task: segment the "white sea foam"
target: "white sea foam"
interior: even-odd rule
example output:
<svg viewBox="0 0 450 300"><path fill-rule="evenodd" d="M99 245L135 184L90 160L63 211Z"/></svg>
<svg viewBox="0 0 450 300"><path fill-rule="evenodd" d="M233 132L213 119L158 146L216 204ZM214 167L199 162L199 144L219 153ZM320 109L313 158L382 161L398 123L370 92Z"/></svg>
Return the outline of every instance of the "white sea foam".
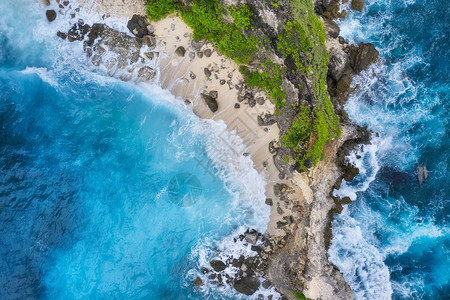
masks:
<svg viewBox="0 0 450 300"><path fill-rule="evenodd" d="M27 67L23 70L20 72L23 74L34 74L38 75L41 79L43 81L47 83L53 87L57 89L58 85L57 79L53 71L49 71L45 68Z"/></svg>

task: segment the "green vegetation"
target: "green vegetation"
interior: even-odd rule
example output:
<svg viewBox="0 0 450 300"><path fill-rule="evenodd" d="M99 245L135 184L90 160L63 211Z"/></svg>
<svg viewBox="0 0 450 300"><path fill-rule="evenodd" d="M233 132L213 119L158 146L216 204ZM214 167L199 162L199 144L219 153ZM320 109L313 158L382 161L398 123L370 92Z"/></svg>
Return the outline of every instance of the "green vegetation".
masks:
<svg viewBox="0 0 450 300"><path fill-rule="evenodd" d="M175 10L180 8L180 6L178 0L152 0L147 3L147 7L146 12L149 19L153 21L157 21L161 19L174 12L175 12Z"/></svg>
<svg viewBox="0 0 450 300"><path fill-rule="evenodd" d="M293 293L293 294L296 299L303 300L311 300L311 299L306 297L301 290L295 290L291 292ZM302 282L299 280L297 280L297 284L302 285Z"/></svg>
<svg viewBox="0 0 450 300"><path fill-rule="evenodd" d="M254 29L254 28L252 24L252 13L245 4L243 4L237 7L231 7L228 9L230 12L237 27L244 30L250 29Z"/></svg>
<svg viewBox="0 0 450 300"><path fill-rule="evenodd" d="M292 110L296 112L296 116L286 135L282 137L283 146L292 148L295 162L299 164L300 168L305 169L304 161L310 157L316 165L322 155L324 145L331 139L339 135L338 119L334 112L333 105L328 95L326 82L328 55L325 45L325 31L322 23L315 14L311 0L292 0L292 20L285 22L283 31L277 36L277 49L287 61L292 61L296 68L288 70L308 78L312 83L313 92L317 101L313 108L304 105L299 107L295 105L286 107L287 96L282 86L287 68L268 59L264 61L265 51L272 47L271 39L259 40L251 33L254 29L252 11L244 4L228 7L224 7L221 0L191 0L185 5L179 0L148 0L147 5L147 14L151 20L155 21L175 12L193 29L193 36L195 40L205 39L214 43L219 51L239 64L246 84L253 87L257 87L267 92L274 102L277 108L275 114L280 115L287 111L292 116ZM268 5L273 9L278 9L280 4L273 0Z"/></svg>
<svg viewBox="0 0 450 300"><path fill-rule="evenodd" d="M258 87L266 91L275 103L277 108L281 108L285 106L285 102L286 96L285 92L281 89L282 81L282 70L279 65L268 60L262 64L264 72L256 71L250 72L247 66L241 66L240 71L243 75L245 79L246 84L253 87Z"/></svg>
<svg viewBox="0 0 450 300"><path fill-rule="evenodd" d="M329 97L327 90L326 82L328 55L325 44L325 30L322 23L314 13L313 6L310 0L292 0L294 20L285 24L283 32L278 35L278 42L277 49L282 53L284 57L292 59L296 67L296 71L311 79L313 83L313 91L316 97L318 104L311 112L310 125L299 128L298 124L303 117L297 118L282 141L288 147L292 147L296 155L295 159L304 170L304 161L311 157L315 165L320 159L322 155L324 145L332 138L339 135L338 118L334 112L333 105ZM306 135L305 128L310 128L312 137ZM300 145L309 149L305 152L299 150ZM296 145L291 146L295 141ZM299 113L302 114L304 109Z"/></svg>

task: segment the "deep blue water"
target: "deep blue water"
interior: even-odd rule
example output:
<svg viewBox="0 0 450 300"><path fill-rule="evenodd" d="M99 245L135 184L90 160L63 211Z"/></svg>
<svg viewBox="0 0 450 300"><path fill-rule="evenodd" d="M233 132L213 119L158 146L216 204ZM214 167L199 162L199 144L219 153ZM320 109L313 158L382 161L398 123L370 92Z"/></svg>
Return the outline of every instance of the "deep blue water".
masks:
<svg viewBox="0 0 450 300"><path fill-rule="evenodd" d="M356 299L450 299L450 173L448 167L450 155L449 95L450 87L449 63L450 55L450 6L447 0L376 1L366 0L366 5L362 14L354 12L345 20L340 22L342 35L352 43L372 42L380 52L381 61L355 80L361 89L346 103L346 109L352 121L380 133L380 138L373 137L371 146L365 147L362 159L351 158L360 168L361 172L352 184L344 185L338 193L351 196L353 201L336 219L333 225L334 237L329 252L331 261L339 267L354 291ZM417 168L419 164L427 166L429 176L421 186L417 178Z"/></svg>
<svg viewBox="0 0 450 300"><path fill-rule="evenodd" d="M103 76L85 62L81 43L70 44L55 37L57 26L48 25L43 11L35 1L1 1L0 7L0 299L161 299L238 298L231 290L229 295L207 285L196 289L192 282L215 253L212 248L226 249L230 238L249 227L264 230L268 215L264 202L264 184L251 165L250 159L240 155L242 174L233 173L226 168L226 159L215 160L209 145L221 143L213 135L224 125L201 121L169 94L152 85L148 89ZM247 176L259 194L245 190Z"/></svg>

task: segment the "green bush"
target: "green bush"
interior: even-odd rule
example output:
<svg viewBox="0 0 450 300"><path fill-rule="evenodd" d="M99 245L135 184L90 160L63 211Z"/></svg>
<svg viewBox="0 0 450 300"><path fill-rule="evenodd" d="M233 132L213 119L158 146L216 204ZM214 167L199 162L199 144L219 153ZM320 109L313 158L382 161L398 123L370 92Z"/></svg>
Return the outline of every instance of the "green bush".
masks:
<svg viewBox="0 0 450 300"><path fill-rule="evenodd" d="M228 9L231 14L233 18L234 22L238 28L245 30L250 29L254 29L253 25L252 24L252 13L249 9L245 4L243 4L237 7L231 7Z"/></svg>
<svg viewBox="0 0 450 300"><path fill-rule="evenodd" d="M157 21L161 19L174 12L181 7L178 0L150 0L148 1L147 2L147 7L146 12L149 19L153 21Z"/></svg>

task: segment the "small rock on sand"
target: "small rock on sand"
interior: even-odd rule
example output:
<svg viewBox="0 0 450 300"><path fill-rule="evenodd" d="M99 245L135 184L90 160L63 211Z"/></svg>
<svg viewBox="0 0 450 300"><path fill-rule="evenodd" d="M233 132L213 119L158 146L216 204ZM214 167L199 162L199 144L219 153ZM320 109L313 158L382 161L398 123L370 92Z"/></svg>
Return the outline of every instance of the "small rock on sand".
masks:
<svg viewBox="0 0 450 300"><path fill-rule="evenodd" d="M212 73L211 72L208 68L204 68L204 74L208 77L210 77Z"/></svg>
<svg viewBox="0 0 450 300"><path fill-rule="evenodd" d="M186 52L185 48L183 46L179 46L175 51L175 54L181 57L184 57Z"/></svg>
<svg viewBox="0 0 450 300"><path fill-rule="evenodd" d="M204 55L207 57L211 57L212 53L212 50L211 49L207 49L204 51Z"/></svg>

